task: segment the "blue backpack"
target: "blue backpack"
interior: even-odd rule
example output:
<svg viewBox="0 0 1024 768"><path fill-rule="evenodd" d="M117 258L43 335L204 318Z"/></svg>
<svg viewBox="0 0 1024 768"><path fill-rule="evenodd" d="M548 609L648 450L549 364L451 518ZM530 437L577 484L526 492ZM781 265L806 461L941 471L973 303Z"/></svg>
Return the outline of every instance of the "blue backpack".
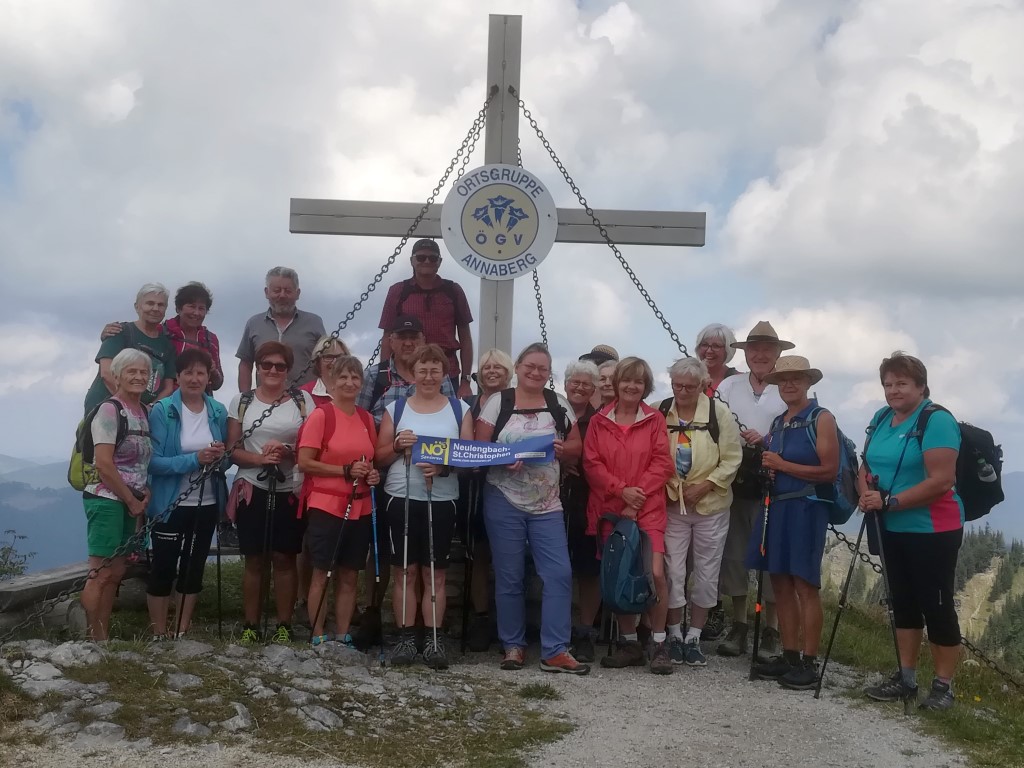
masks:
<svg viewBox="0 0 1024 768"><path fill-rule="evenodd" d="M634 520L606 513L601 519L612 523L615 527L604 544L601 564L600 583L602 599L606 608L614 614L637 614L646 611L656 599L652 573L653 552L649 539Z"/></svg>
<svg viewBox="0 0 1024 768"><path fill-rule="evenodd" d="M809 498L829 503L829 524L834 526L845 524L850 518L858 506L859 496L857 481L859 468L856 446L836 425L839 448L839 466L836 478L831 484L808 485L799 491L783 494L773 498L779 501L792 498ZM825 409L821 407L815 407L804 421L793 421L781 428L782 417L777 417L772 426L772 432L782 429L804 428L808 429L811 442L816 446L816 419Z"/></svg>

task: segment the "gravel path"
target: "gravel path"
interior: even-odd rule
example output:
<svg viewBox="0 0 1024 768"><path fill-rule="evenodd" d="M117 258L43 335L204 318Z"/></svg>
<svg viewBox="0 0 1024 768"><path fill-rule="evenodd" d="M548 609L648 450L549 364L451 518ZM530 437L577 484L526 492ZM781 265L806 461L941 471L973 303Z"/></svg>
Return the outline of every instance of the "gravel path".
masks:
<svg viewBox="0 0 1024 768"><path fill-rule="evenodd" d="M454 670L473 677L506 677L517 684L539 682L551 684L562 694L562 700L538 703L538 708L567 713L577 728L570 735L527 756L529 765L538 768L631 768L675 768L679 766L785 768L866 768L870 767L947 768L967 766L965 757L913 729L915 720L898 715L895 706L881 707L860 704L843 695L839 688L826 689L818 702L810 692L789 692L770 682L748 682L745 662L711 657L707 669L678 668L672 677L657 677L642 669L606 671L597 666L586 679L540 672L535 663L519 674L496 670L497 655L480 655L469 664L456 666ZM255 753L241 747L155 748L144 752L118 747L83 752L66 744L38 746L19 746L0 754L0 766L15 765L24 768L121 768L166 768L170 759L177 768L250 767ZM307 755L273 757L275 768L345 768L311 749ZM838 676L850 681L848 674L837 669Z"/></svg>

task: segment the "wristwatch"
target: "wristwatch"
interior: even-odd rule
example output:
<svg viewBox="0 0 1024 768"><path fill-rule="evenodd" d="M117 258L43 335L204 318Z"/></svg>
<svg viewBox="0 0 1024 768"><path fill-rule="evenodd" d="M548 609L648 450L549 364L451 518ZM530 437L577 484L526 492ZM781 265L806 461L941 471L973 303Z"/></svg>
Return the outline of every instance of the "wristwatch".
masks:
<svg viewBox="0 0 1024 768"><path fill-rule="evenodd" d="M899 510L900 504L898 496L889 496L887 502L887 506L889 510Z"/></svg>
<svg viewBox="0 0 1024 768"><path fill-rule="evenodd" d="M471 381L471 375L469 374L462 374L461 379L461 381L468 383L472 382Z"/></svg>

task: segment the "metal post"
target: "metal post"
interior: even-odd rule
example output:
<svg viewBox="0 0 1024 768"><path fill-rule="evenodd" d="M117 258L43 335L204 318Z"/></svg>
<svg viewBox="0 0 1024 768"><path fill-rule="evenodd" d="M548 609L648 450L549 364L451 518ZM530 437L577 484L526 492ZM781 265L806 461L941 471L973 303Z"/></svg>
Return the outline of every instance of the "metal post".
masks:
<svg viewBox="0 0 1024 768"><path fill-rule="evenodd" d="M497 163L516 164L518 155L519 112L517 99L508 91L511 85L518 94L520 88L522 16L491 14L489 18L489 31L487 77L487 89L496 84L500 90L488 107L485 132L485 164ZM512 319L514 288L514 280L496 281L481 279L479 318L478 319L479 335L477 349L481 352L496 347L514 355L512 347Z"/></svg>

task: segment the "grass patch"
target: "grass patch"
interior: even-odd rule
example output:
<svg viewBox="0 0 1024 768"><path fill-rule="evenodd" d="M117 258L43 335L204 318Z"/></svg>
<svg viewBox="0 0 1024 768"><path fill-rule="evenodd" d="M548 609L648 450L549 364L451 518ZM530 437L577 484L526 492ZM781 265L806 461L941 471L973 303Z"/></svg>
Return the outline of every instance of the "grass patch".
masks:
<svg viewBox="0 0 1024 768"><path fill-rule="evenodd" d="M522 686L517 689L517 694L522 698L536 700L560 700L562 697L559 691L549 684L541 683L530 683Z"/></svg>
<svg viewBox="0 0 1024 768"><path fill-rule="evenodd" d="M959 748L969 755L973 766L1004 766L1021 765L1024 752L1024 709L1021 691L1006 685L999 675L967 655L958 668L954 683L957 702L953 708L945 712L919 712L914 721L922 730ZM881 608L853 606L844 611L831 657L840 662L867 671L891 674L895 667L895 651L887 616ZM933 668L928 647L921 649L918 677L923 697L931 681ZM825 642L835 616L836 604L826 602ZM902 717L902 705L894 704L873 705L898 717ZM861 699L859 691L851 691L851 695Z"/></svg>

